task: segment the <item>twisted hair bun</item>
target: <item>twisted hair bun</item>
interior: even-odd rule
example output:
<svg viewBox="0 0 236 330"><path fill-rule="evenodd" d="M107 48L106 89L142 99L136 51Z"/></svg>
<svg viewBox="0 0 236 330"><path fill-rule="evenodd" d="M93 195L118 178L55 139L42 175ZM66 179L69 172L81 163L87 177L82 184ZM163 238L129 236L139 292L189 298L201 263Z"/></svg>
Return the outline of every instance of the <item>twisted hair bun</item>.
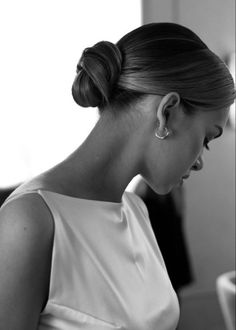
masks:
<svg viewBox="0 0 236 330"><path fill-rule="evenodd" d="M85 49L77 66L77 74L72 87L72 94L76 103L84 107L90 107L103 106L109 102L109 96L120 75L121 70L122 58L119 48L113 43L106 41L102 41L91 47Z"/></svg>

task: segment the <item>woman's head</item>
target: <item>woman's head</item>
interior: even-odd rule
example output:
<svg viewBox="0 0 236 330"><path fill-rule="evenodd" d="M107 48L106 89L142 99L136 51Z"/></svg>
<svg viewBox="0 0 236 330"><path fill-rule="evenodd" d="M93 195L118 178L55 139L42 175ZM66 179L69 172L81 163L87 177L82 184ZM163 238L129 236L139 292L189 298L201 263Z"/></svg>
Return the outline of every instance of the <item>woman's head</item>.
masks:
<svg viewBox="0 0 236 330"><path fill-rule="evenodd" d="M173 23L153 23L141 27L129 33L119 40L116 45L108 42L101 42L92 47L85 50L77 67L77 74L72 89L73 97L78 104L87 107L96 106L106 114L110 113L129 114L129 117L121 116L124 120L131 119L137 124L134 130L131 129L133 145L129 143L139 156L139 172L158 193L167 193L174 185L178 184L184 175L189 175L191 170L198 170L202 168L202 155L203 149L207 142L217 137L221 132L227 120L229 106L234 102L235 92L233 80L227 67L222 60L209 50L196 34L184 27ZM171 134L165 139L159 139L156 133L157 128L164 132L167 127Z"/></svg>
<svg viewBox="0 0 236 330"><path fill-rule="evenodd" d="M151 23L140 27L132 31L119 40L116 45L105 41L99 43L85 50L77 67L77 74L72 89L73 97L78 104L86 107L93 106L102 110L108 106L118 109L131 104L148 94L159 95L163 96L170 92L177 92L187 111L191 112L195 110L215 110L227 107L233 102L235 95L233 80L228 69L222 60L209 49L197 35L187 28L173 23Z"/></svg>
<svg viewBox="0 0 236 330"><path fill-rule="evenodd" d="M209 143L215 139L222 135L228 116L229 108L218 109L217 111L197 111L190 115L186 114L184 108L181 104L179 94L171 92L162 97L154 95L149 95L146 100L145 104L151 113L156 114L149 122L147 115L145 123L143 121L143 126L150 125L142 137L146 142L143 149L140 169L140 173L158 194L163 194L168 193L173 187L181 183L183 178L187 178L191 171L200 171L203 167L203 156L204 149L209 149ZM165 129L168 129L169 135L165 134Z"/></svg>

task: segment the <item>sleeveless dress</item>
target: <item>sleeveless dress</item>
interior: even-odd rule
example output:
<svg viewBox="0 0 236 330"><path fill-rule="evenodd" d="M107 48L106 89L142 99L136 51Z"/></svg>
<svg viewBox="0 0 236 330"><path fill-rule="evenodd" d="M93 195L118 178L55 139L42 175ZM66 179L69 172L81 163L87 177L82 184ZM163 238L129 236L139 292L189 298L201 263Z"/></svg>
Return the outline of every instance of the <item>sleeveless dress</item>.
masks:
<svg viewBox="0 0 236 330"><path fill-rule="evenodd" d="M176 329L179 317L179 306L177 297L169 279L166 268L149 220L147 210L141 199L133 193L124 192L122 202L118 203L81 199L45 190L26 191L10 196L6 202L28 193L36 193L41 196L51 213L54 220L54 237L51 266L49 297L46 305L40 316L38 330L172 330Z"/></svg>

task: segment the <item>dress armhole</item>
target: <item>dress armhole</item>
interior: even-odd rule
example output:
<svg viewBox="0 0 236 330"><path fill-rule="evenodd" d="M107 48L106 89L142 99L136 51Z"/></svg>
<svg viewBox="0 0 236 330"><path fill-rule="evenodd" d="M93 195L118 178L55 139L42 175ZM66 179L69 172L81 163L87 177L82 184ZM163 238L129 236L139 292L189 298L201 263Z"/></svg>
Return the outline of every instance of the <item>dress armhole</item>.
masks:
<svg viewBox="0 0 236 330"><path fill-rule="evenodd" d="M1 206L0 209L4 207L9 203L23 196L31 194L35 194L40 196L45 206L48 210L49 211L52 218L54 221L54 215L51 209L48 204L48 203L42 193L40 189L36 189L38 190L26 190L18 193L14 193L14 190L6 199Z"/></svg>
<svg viewBox="0 0 236 330"><path fill-rule="evenodd" d="M29 212L36 215L35 220L37 221L41 219L41 214L44 219L46 219L45 223L46 225L45 230L49 230L49 234L52 240L50 244L52 244L52 250L50 251L51 255L51 261L50 268L48 268L49 274L48 291L48 295L42 306L41 314L47 304L50 291L51 271L52 259L54 246L55 226L54 216L47 202L39 190L27 190L29 191L24 191L17 193L13 193L5 200L0 209L3 210L3 214L4 214L6 205L10 210L12 209L15 214L18 215L17 210L18 205L9 205L12 203L14 204L14 201L17 201L22 198L23 205L26 207L25 212L27 212L27 203L29 206ZM31 195L31 198L25 198L23 197ZM37 209L40 211L36 216ZM39 194L41 197L36 198ZM21 206L21 200L19 204ZM8 212L8 209L5 211ZM48 221L48 225L46 224ZM35 195L35 197L32 196Z"/></svg>
<svg viewBox="0 0 236 330"><path fill-rule="evenodd" d="M53 263L55 252L55 236L57 217L58 219L59 215L54 205L50 200L47 195L43 190L39 189L34 189L36 190L27 190L16 193L13 192L4 202L1 207L0 210L8 204L21 197L28 195L39 195L45 207L50 214L53 224L53 236L52 247L51 262L49 278L49 288L47 300L43 306L40 314L43 314L47 309L50 296L51 289L52 283L51 285L52 275L52 271Z"/></svg>

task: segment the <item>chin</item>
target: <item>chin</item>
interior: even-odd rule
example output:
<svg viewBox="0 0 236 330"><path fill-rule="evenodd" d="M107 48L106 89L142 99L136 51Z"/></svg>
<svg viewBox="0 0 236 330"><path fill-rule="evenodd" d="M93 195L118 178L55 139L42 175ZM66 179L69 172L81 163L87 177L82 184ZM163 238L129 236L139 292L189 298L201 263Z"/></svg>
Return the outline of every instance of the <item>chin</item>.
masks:
<svg viewBox="0 0 236 330"><path fill-rule="evenodd" d="M159 187L151 186L151 188L159 195L166 195L166 194L170 193L171 189L172 190L174 186L172 185L167 185L169 186L165 185L167 186L157 186Z"/></svg>
<svg viewBox="0 0 236 330"><path fill-rule="evenodd" d="M160 182L154 182L154 180L148 179L144 177L143 176L144 181L150 186L153 191L159 195L166 195L171 192L172 189L174 188L175 184L171 183L170 182L161 184Z"/></svg>
<svg viewBox="0 0 236 330"><path fill-rule="evenodd" d="M157 194L162 195L166 195L171 192L171 190L174 188L172 187L168 189L164 189L160 190L160 188L157 193Z"/></svg>

